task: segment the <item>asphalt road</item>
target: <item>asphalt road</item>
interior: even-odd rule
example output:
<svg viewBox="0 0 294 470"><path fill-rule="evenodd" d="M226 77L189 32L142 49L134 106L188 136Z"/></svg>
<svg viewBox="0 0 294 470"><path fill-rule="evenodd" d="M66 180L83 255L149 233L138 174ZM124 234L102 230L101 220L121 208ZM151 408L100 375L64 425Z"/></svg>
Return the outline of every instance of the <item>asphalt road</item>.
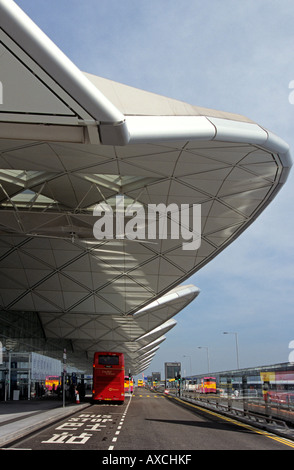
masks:
<svg viewBox="0 0 294 470"><path fill-rule="evenodd" d="M147 391L137 389L133 398L118 440L114 448L118 450L133 450L137 449L144 450L260 450L294 450L294 442L285 440L277 436L271 436L267 433L249 426L235 424L234 420L228 420L220 415L203 413L196 407L183 408L180 401L175 401Z"/></svg>
<svg viewBox="0 0 294 470"><path fill-rule="evenodd" d="M183 407L180 400L176 400L142 389L135 389L133 396L126 399L124 405L94 405L87 408L17 443L13 447L19 449L42 450L100 450L105 452L126 451L148 451L179 451L186 455L188 451L207 450L294 450L294 442L234 421L217 414L202 412L200 408L191 406Z"/></svg>

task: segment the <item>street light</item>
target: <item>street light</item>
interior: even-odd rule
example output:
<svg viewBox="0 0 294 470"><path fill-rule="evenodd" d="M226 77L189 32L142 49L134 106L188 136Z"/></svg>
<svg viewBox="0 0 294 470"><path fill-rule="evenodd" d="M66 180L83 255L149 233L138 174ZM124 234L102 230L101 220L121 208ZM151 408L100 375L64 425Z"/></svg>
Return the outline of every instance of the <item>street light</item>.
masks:
<svg viewBox="0 0 294 470"><path fill-rule="evenodd" d="M233 334L235 335L236 347L237 364L237 369L239 369L239 356L238 339L238 333L236 332L223 332L223 334Z"/></svg>
<svg viewBox="0 0 294 470"><path fill-rule="evenodd" d="M185 355L182 357L186 357L190 359L190 375L192 375L192 367L191 360L191 356Z"/></svg>
<svg viewBox="0 0 294 470"><path fill-rule="evenodd" d="M209 348L207 347L200 346L196 348L201 349L206 349L207 351L207 355L208 369L208 373L210 372L210 368L209 355Z"/></svg>

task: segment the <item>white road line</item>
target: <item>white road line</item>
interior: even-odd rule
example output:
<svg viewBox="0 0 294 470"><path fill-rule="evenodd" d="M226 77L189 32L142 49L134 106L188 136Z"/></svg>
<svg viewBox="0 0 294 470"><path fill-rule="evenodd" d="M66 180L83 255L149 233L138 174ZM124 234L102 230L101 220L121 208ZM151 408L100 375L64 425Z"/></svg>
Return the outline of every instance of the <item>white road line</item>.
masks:
<svg viewBox="0 0 294 470"><path fill-rule="evenodd" d="M115 435L119 435L120 431L117 430L120 429L121 429L123 424L123 422L128 410L128 408L131 402L132 396L131 396L128 403L126 408L122 416L116 431L115 434ZM108 450L113 450L114 448L114 446L112 445L108 447ZM117 441L117 437L113 437L112 442L116 442Z"/></svg>

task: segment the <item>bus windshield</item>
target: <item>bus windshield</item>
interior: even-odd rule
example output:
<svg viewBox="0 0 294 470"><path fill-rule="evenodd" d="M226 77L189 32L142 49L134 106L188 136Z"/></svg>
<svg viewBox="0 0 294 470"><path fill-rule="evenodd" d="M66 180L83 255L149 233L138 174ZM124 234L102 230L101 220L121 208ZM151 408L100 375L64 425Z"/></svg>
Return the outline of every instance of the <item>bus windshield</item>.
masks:
<svg viewBox="0 0 294 470"><path fill-rule="evenodd" d="M119 357L115 355L100 355L99 358L98 363L101 365L119 365Z"/></svg>

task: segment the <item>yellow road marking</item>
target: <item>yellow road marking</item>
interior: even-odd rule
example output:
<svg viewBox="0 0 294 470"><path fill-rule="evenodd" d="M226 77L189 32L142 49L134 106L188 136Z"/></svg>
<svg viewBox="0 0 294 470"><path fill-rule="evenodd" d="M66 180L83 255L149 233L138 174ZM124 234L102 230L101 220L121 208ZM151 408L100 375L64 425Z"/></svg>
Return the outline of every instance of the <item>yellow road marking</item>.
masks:
<svg viewBox="0 0 294 470"><path fill-rule="evenodd" d="M182 400L178 398L174 397L172 398L184 404L200 410L219 418L247 429L256 433L259 434L263 435L269 438L279 442L290 447L294 448L294 442L282 437L276 436L266 431L260 430L244 423L237 421L232 418L227 417L201 407Z"/></svg>
<svg viewBox="0 0 294 470"><path fill-rule="evenodd" d="M163 396L151 395L153 396L147 395L138 395L134 394L132 395L133 397L136 396L147 398L145 397L151 398L149 397L154 398L164 398Z"/></svg>

